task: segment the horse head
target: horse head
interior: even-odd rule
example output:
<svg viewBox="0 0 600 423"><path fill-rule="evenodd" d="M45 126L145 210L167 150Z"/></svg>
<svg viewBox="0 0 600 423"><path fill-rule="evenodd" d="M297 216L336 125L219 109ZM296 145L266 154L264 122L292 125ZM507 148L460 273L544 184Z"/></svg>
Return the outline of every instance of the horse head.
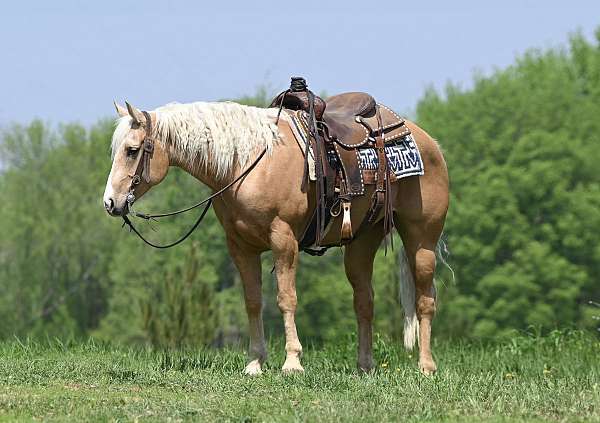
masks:
<svg viewBox="0 0 600 423"><path fill-rule="evenodd" d="M104 206L107 212L113 216L119 216L127 214L134 201L139 198L153 186L159 184L166 176L170 164L169 155L163 143L157 142L154 137L156 124L156 114L152 112L143 112L126 102L126 108L115 103L116 110L119 116L118 123L112 138L112 167L107 182L103 198Z"/></svg>

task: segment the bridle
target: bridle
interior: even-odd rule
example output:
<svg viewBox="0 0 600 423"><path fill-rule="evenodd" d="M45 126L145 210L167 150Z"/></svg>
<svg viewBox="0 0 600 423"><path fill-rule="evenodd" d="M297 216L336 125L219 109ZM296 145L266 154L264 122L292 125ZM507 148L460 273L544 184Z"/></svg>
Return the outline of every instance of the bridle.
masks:
<svg viewBox="0 0 600 423"><path fill-rule="evenodd" d="M135 190L142 180L149 184L150 180L150 161L153 157L155 141L152 136L152 124L150 114L146 111L141 111L146 119L145 128L145 136L140 151L136 167L134 173L130 175L131 181L129 189L126 197L127 207L130 212L137 217L147 220L156 220L160 218L177 215L190 211L203 205L205 206L197 220L189 230L180 238L176 241L165 245L158 245L146 239L135 227L126 214L122 214L123 226L127 225L131 231L135 233L142 241L153 248L164 249L173 247L181 243L191 235L200 224L204 218L212 204L212 200L221 194L241 180L251 172L265 155L267 151L266 148L262 151L252 164L230 183L200 202L186 208L172 212L153 214L140 213L133 210L132 207L136 199L135 194Z"/></svg>

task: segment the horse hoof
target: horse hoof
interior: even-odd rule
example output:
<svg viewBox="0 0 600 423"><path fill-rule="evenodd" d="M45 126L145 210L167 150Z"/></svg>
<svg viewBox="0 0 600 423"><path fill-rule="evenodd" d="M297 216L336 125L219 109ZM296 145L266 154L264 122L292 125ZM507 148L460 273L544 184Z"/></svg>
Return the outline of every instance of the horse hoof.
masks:
<svg viewBox="0 0 600 423"><path fill-rule="evenodd" d="M420 370L424 375L429 376L435 374L437 370L437 366L433 360L423 360L419 362L419 366Z"/></svg>
<svg viewBox="0 0 600 423"><path fill-rule="evenodd" d="M283 373L288 374L297 373L301 373L305 372L298 358L287 358L282 368Z"/></svg>
<svg viewBox="0 0 600 423"><path fill-rule="evenodd" d="M374 365L373 361L369 361L362 363L358 362L357 365L359 372L368 373L372 373L373 369L374 369Z"/></svg>
<svg viewBox="0 0 600 423"><path fill-rule="evenodd" d="M257 360L253 360L248 364L244 370L244 374L246 375L253 376L257 376L262 374L261 363Z"/></svg>

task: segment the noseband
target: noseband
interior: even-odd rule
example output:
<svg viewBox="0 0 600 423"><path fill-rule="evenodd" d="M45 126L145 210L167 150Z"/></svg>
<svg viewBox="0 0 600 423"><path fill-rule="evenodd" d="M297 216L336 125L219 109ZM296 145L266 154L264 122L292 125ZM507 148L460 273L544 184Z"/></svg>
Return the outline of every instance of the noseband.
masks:
<svg viewBox="0 0 600 423"><path fill-rule="evenodd" d="M171 212L156 214L148 214L136 212L131 209L136 199L135 194L135 189L143 179L146 183L150 183L150 161L153 156L154 150L154 140L152 137L152 127L151 118L148 112L143 111L146 121L146 130L145 137L143 141L136 168L135 173L131 175L131 184L126 199L129 210L137 217L147 220L156 220L160 218L177 215L190 211L203 205L205 206L199 217L191 228L178 240L169 244L163 245L158 245L148 240L136 229L131 221L126 214L121 215L124 221L123 226L127 225L131 231L135 233L142 241L153 248L162 249L170 248L179 244L189 237L199 225L207 213L211 205L214 198L220 195L241 180L251 172L265 155L267 151L266 148L262 151L252 164L231 182L224 187L200 202L183 209Z"/></svg>

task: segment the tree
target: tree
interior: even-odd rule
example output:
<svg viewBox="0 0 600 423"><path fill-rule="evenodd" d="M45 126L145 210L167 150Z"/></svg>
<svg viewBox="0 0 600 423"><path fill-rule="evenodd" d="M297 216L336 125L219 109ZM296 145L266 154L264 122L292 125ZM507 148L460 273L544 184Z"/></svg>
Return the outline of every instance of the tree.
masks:
<svg viewBox="0 0 600 423"><path fill-rule="evenodd" d="M0 300L0 338L12 335L54 335L59 336L80 335L97 326L106 310L106 296L110 283L106 276L113 249L112 235L116 229L103 218L100 187L105 176L102 164L107 157L106 140L110 138L111 125L101 122L88 132L78 125L64 125L57 134L41 122L35 121L26 127L15 126L4 133L0 146L5 167L0 176L0 231L2 238L0 249L0 285L4 289Z"/></svg>
<svg viewBox="0 0 600 423"><path fill-rule="evenodd" d="M450 242L457 284L446 289L442 296L444 303L438 325L444 333L464 336L487 336L500 335L511 329L522 329L530 325L548 328L579 325L590 328L594 323L587 317L588 301L600 297L600 286L596 277L600 268L600 248L596 233L600 220L600 176L596 170L600 157L600 49L579 35L574 35L567 50L530 51L515 64L488 77L477 77L473 89L462 91L452 85L447 88L445 97L430 90L418 106L419 123L441 141L449 166L451 181L451 205L446 229Z"/></svg>

